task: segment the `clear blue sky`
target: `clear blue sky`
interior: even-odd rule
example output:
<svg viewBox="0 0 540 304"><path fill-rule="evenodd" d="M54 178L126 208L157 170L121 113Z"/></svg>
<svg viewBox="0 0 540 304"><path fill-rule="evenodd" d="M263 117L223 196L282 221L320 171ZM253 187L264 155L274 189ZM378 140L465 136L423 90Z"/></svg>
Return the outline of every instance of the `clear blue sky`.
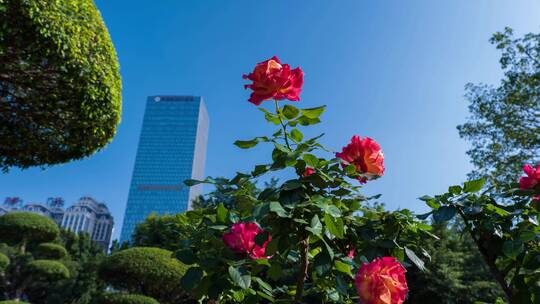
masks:
<svg viewBox="0 0 540 304"><path fill-rule="evenodd" d="M115 237L120 232L143 114L146 96L161 94L200 95L205 98L210 117L210 128L206 174L214 176L232 176L235 172L249 170L253 165L269 160L268 149L240 150L231 144L236 139L268 134L269 128L263 122L259 111L247 101L249 93L243 89L241 75L250 71L255 63L275 55L294 67L301 66L305 73L305 82L300 107L310 107L325 104L329 106L323 117L323 124L308 133L325 132L324 144L338 151L355 134L372 136L381 144L385 154L386 173L384 177L365 186L367 194L383 193L382 199L389 208L408 208L420 212L426 209L416 197L443 192L448 185L462 182L471 168L466 154L467 144L458 137L455 126L463 122L467 115L463 86L468 82L497 83L501 73L498 64L498 52L487 42L491 34L509 25L519 34L540 30L540 1L430 1L284 1L194 1L161 0L157 1L97 1L119 56L123 81L123 116L117 135L111 144L90 158L46 169L14 170L0 176L0 200L7 196L20 196L26 201L43 201L50 196L63 196L71 205L80 196L88 194L109 205L116 220Z"/></svg>

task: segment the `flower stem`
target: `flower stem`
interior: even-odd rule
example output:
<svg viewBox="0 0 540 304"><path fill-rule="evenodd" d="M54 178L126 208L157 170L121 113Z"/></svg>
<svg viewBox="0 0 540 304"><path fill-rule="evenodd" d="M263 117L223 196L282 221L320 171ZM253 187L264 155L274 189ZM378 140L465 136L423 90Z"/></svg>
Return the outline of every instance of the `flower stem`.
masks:
<svg viewBox="0 0 540 304"><path fill-rule="evenodd" d="M297 280L297 283L295 297L294 303L302 303L302 299L304 290L304 285L308 270L308 262L309 240L309 236L308 236L300 242L300 255L301 263Z"/></svg>
<svg viewBox="0 0 540 304"><path fill-rule="evenodd" d="M282 120L280 111L277 100L274 100L275 102L276 113L280 122L281 125L284 132L284 137L285 143L288 149L291 150L291 148L288 139L286 124L284 124L283 120Z"/></svg>

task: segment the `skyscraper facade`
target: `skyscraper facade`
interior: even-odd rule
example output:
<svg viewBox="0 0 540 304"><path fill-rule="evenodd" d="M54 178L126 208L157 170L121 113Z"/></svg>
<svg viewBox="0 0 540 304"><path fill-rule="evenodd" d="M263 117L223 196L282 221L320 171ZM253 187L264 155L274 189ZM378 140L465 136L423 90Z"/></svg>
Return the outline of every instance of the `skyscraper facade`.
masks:
<svg viewBox="0 0 540 304"><path fill-rule="evenodd" d="M192 200L201 193L201 185L190 187L185 186L183 182L187 179L202 179L204 175L204 166L208 133L209 118L202 98L194 96L150 96L147 100L143 122L128 198L120 239L121 242L130 240L136 225L144 221L147 216L154 212L158 214L172 214L189 210Z"/></svg>

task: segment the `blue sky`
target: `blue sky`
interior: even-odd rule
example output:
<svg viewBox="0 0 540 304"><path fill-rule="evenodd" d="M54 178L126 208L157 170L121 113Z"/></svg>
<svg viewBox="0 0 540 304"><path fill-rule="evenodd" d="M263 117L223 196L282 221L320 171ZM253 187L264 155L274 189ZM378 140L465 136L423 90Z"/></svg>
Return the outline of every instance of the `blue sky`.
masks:
<svg viewBox="0 0 540 304"><path fill-rule="evenodd" d="M241 75L251 70L254 64L275 55L293 67L301 66L306 75L300 107L329 106L321 124L306 133L325 132L324 144L336 151L345 145L353 134L372 137L380 143L385 153L386 175L364 187L367 194L383 193L382 199L390 209L407 208L420 212L426 209L416 197L443 192L449 185L463 182L471 166L465 153L468 144L460 139L455 128L467 117L467 105L464 99L464 85L468 82L497 83L501 75L498 63L498 52L487 42L491 34L508 26L513 27L517 34L540 30L540 1L429 1L313 1L219 1L115 1L95 0L108 27L119 56L123 81L123 113L117 136L105 149L89 158L45 169L13 170L0 176L0 198L20 195L26 202L43 201L50 196L63 196L72 205L80 196L88 194L109 205L116 220L115 237L120 232L143 114L146 96L162 94L199 95L205 98L210 117L210 128L206 174L214 176L231 176L237 171L246 171L256 164L269 161L268 149L240 150L231 143L236 139L245 139L269 133L271 129L263 122L260 111L246 101L250 93L243 89Z"/></svg>

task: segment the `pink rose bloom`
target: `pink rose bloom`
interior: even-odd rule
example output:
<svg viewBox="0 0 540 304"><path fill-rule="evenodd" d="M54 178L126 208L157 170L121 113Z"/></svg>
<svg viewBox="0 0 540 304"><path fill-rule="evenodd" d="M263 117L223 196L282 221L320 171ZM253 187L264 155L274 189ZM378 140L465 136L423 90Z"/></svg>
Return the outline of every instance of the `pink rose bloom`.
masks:
<svg viewBox="0 0 540 304"><path fill-rule="evenodd" d="M526 174L528 176L524 176L520 178L520 189L525 190L540 189L540 164L538 164L535 169L531 165L527 164L528 165L523 166L523 170Z"/></svg>
<svg viewBox="0 0 540 304"><path fill-rule="evenodd" d="M222 237L224 244L237 254L244 254L248 255L253 259L268 259L272 256L264 256L267 244L272 240L270 234L262 247L255 244L255 236L264 231L255 223L251 222L246 223L240 222L232 225L231 232L225 233Z"/></svg>
<svg viewBox="0 0 540 304"><path fill-rule="evenodd" d="M343 147L341 153L336 153L336 157L340 158L345 161L344 166L351 164L355 166L357 172L363 175L357 179L362 183L364 183L369 179L381 176L384 174L384 155L378 143L369 137L363 139L356 135L352 137L351 141L347 146Z"/></svg>
<svg viewBox="0 0 540 304"><path fill-rule="evenodd" d="M306 167L306 168L303 174L302 175L303 177L307 177L313 174L316 171L312 168Z"/></svg>
<svg viewBox="0 0 540 304"><path fill-rule="evenodd" d="M393 257L384 257L375 259L371 263L362 265L355 277L355 283L361 304L402 304L404 301L408 292L408 288L405 275L406 269Z"/></svg>

